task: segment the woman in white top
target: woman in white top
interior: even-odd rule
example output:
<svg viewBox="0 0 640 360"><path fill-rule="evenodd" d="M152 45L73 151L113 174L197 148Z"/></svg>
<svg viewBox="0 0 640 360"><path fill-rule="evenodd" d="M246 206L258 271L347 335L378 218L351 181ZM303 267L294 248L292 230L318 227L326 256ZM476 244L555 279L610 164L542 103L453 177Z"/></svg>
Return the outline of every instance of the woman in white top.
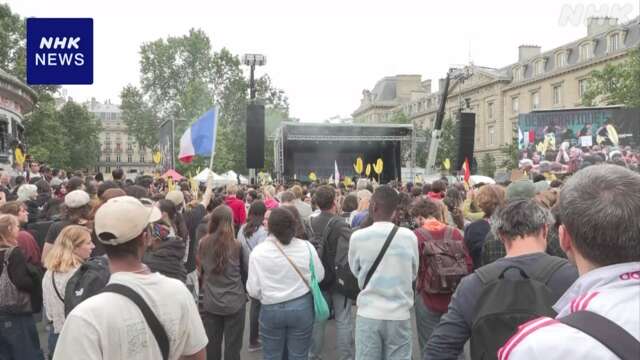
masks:
<svg viewBox="0 0 640 360"><path fill-rule="evenodd" d="M313 260L317 281L323 280L324 269L314 247L306 241L294 237L297 219L291 212L283 208L276 208L271 210L268 220L269 237L255 248L250 256L247 289L250 296L260 301L262 305L260 313L260 334L263 350L263 359L268 360L307 360L314 321L314 310L313 299L308 286L311 277L310 264Z"/></svg>
<svg viewBox="0 0 640 360"><path fill-rule="evenodd" d="M57 340L65 321L64 304L65 289L67 282L70 278L86 259L90 257L92 251L95 246L91 238L91 233L85 226L77 225L69 225L62 230L56 239L51 249L44 259L44 264L47 269L42 281L43 295L43 302L47 317L51 323L49 334L49 354L52 358Z"/></svg>

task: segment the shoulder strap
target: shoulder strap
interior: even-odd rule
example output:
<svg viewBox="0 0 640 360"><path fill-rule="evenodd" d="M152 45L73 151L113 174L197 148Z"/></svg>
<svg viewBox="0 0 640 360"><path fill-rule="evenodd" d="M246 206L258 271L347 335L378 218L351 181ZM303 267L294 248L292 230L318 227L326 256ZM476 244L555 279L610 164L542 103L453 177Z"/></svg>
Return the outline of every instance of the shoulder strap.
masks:
<svg viewBox="0 0 640 360"><path fill-rule="evenodd" d="M550 279L556 271L567 263L567 260L558 257L552 256L545 256L542 261L538 264L536 270L533 272L534 276L532 277L546 284L548 283Z"/></svg>
<svg viewBox="0 0 640 360"><path fill-rule="evenodd" d="M57 296L60 300L63 304L64 303L64 299L61 295L57 287L55 280L55 275L54 277L55 272L53 271L51 271L51 277L52 285Z"/></svg>
<svg viewBox="0 0 640 360"><path fill-rule="evenodd" d="M369 282L372 276L375 272L387 250L391 242L398 230L398 226L394 225L393 229L392 229L378 255L369 271L366 276L365 281L361 289L364 290Z"/></svg>
<svg viewBox="0 0 640 360"><path fill-rule="evenodd" d="M640 354L640 342L622 327L605 317L593 312L587 311L579 311L558 319L561 323L577 329L595 339L623 360L633 360L638 359L638 354Z"/></svg>
<svg viewBox="0 0 640 360"><path fill-rule="evenodd" d="M501 268L494 263L483 266L475 270L475 273L483 284L485 285L497 279L503 271L504 269Z"/></svg>
<svg viewBox="0 0 640 360"><path fill-rule="evenodd" d="M430 233L430 232L425 229L421 227L419 227L418 230L425 238L428 241L432 241L433 239L433 238Z"/></svg>
<svg viewBox="0 0 640 360"><path fill-rule="evenodd" d="M169 339L165 329L151 309L142 297L135 291L126 285L112 283L106 286L101 292L110 292L119 294L127 298L136 304L142 313L156 340L161 350L163 360L168 360L170 347Z"/></svg>
<svg viewBox="0 0 640 360"><path fill-rule="evenodd" d="M308 288L311 289L309 282L307 280L292 260L286 255L281 247L277 242L277 240L274 241L272 240L273 243L287 260L297 273L303 281Z"/></svg>

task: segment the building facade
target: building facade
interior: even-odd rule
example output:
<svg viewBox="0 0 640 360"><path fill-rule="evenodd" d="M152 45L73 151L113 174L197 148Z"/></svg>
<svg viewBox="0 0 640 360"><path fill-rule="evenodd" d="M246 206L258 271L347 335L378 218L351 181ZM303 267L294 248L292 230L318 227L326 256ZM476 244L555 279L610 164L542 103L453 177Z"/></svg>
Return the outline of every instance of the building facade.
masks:
<svg viewBox="0 0 640 360"><path fill-rule="evenodd" d="M153 173L156 167L153 162L151 149L142 148L136 144L134 135L129 131L122 118L122 112L118 105L111 103L109 99L103 103L99 102L94 97L92 100L85 103L86 108L100 121L102 127L102 131L99 136L101 147L101 153L97 168L96 170L103 173L109 178L111 171L117 168L122 168L128 178L134 178L142 174L149 174Z"/></svg>
<svg viewBox="0 0 640 360"><path fill-rule="evenodd" d="M37 99L37 94L30 88L15 77L0 69L0 171L13 172L14 154L15 145L20 142L24 141L23 131L24 132L23 120L25 115L33 110L35 104Z"/></svg>
<svg viewBox="0 0 640 360"><path fill-rule="evenodd" d="M471 76L451 81L447 100L445 117L455 118L459 110L476 113L476 120L474 153L478 162L485 153L491 153L499 162L503 156L500 149L511 143L519 114L544 109L563 109L580 107L592 72L601 69L607 64L615 64L625 60L631 50L640 47L640 18L620 25L615 18L592 18L589 22L586 36L568 44L543 52L539 46L525 45L519 46L517 62L501 68L485 67L469 64L462 70ZM437 92L426 91L425 95L384 109L378 106L375 116L376 122L383 122L402 111L417 128L432 129L442 94L442 78ZM364 94L360 110L366 102Z"/></svg>
<svg viewBox="0 0 640 360"><path fill-rule="evenodd" d="M429 93L431 85L429 81L423 83L420 75L397 75L384 78L378 81L372 90L363 90L363 95L360 106L352 113L353 122L358 123L377 123L389 121L394 109L402 105L415 99L423 97Z"/></svg>

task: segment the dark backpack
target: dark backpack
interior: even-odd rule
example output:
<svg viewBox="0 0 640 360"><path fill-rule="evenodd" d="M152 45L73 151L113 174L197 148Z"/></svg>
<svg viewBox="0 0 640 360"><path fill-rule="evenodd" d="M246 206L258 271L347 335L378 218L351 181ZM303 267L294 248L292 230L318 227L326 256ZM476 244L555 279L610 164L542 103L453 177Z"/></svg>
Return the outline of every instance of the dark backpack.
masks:
<svg viewBox="0 0 640 360"><path fill-rule="evenodd" d="M475 271L482 284L482 289L476 303L475 316L472 322L471 337L471 358L476 359L497 359L497 351L517 330L518 326L532 319L543 316L554 318L556 313L551 306L557 301L557 297L547 285L551 277L556 271L567 263L565 259L549 256L545 256L538 264L535 270L530 272L531 277L522 269L514 265L503 268L495 263L480 268ZM515 280L504 277L507 271L518 271L521 278Z"/></svg>
<svg viewBox="0 0 640 360"><path fill-rule="evenodd" d="M333 268L335 275L335 290L339 293L350 299L356 299L360 291L357 279L352 272L348 263L348 259L349 243L352 231L346 222L345 218L337 216L330 220L323 232L323 240L325 241L335 225L339 222L343 222L348 226L341 226L335 244L335 252Z"/></svg>
<svg viewBox="0 0 640 360"><path fill-rule="evenodd" d="M453 239L453 230L450 226L446 226L443 240L435 240L428 230L420 228L419 231L425 239L424 247L422 255L426 263L426 270L421 289L428 294L452 294L460 282L463 277L469 274L467 264L465 259L467 254L465 245L463 241L457 241Z"/></svg>
<svg viewBox="0 0 640 360"><path fill-rule="evenodd" d="M110 277L110 273L108 261L106 257L100 256L91 258L81 265L71 277L68 281L65 288L64 302L65 308L65 317L80 303L90 297L99 293L107 284Z"/></svg>

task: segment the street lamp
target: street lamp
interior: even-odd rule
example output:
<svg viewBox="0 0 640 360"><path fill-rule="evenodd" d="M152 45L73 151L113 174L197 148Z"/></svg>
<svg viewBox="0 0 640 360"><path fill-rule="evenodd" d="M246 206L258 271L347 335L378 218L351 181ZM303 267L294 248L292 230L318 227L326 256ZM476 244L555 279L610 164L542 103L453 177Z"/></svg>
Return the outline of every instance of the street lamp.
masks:
<svg viewBox="0 0 640 360"><path fill-rule="evenodd" d="M242 60L243 64L250 67L250 99L253 101L255 98L255 87L254 72L256 66L262 66L266 65L266 56L261 54L244 54Z"/></svg>

